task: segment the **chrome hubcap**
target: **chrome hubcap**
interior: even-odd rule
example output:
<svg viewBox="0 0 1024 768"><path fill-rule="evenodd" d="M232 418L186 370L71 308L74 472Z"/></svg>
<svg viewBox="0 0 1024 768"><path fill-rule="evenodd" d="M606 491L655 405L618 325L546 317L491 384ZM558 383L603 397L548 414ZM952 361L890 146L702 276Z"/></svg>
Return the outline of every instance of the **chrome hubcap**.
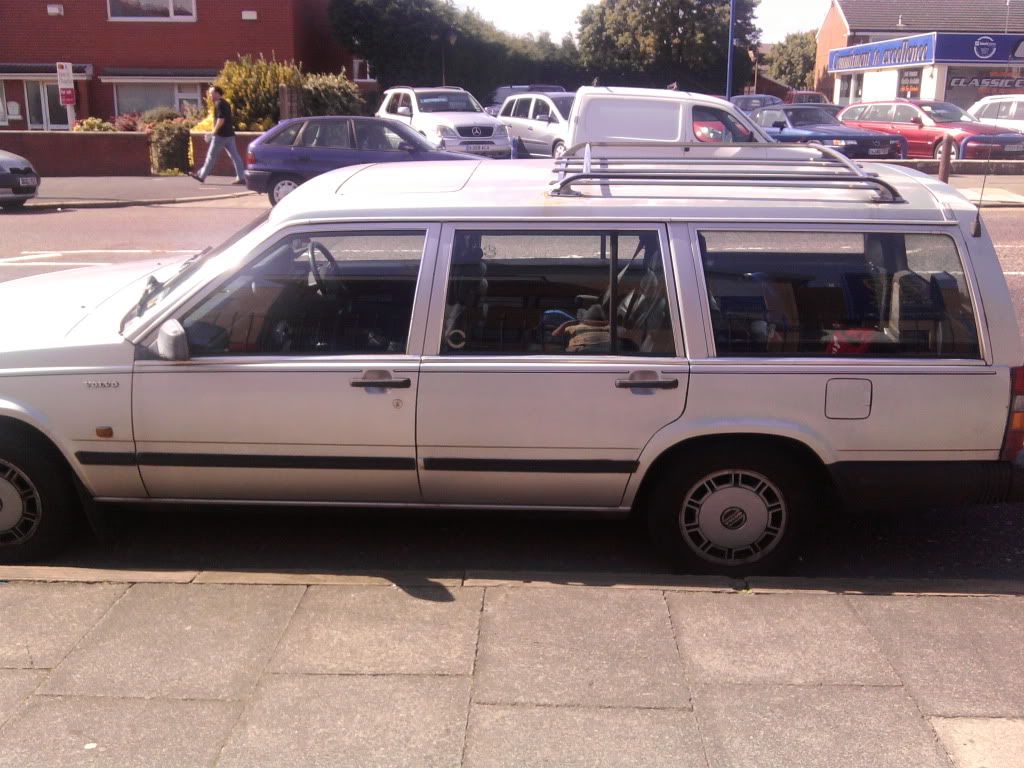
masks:
<svg viewBox="0 0 1024 768"><path fill-rule="evenodd" d="M554 158L561 158L565 154L566 150L564 144L559 144L555 146L554 154Z"/></svg>
<svg viewBox="0 0 1024 768"><path fill-rule="evenodd" d="M296 189L298 185L294 181L288 180L284 180L278 182L274 187L274 196L276 201L279 201Z"/></svg>
<svg viewBox="0 0 1024 768"><path fill-rule="evenodd" d="M702 559L718 564L738 564L756 561L772 550L780 540L785 529L787 512L783 496L777 487L761 474L747 470L729 469L709 474L694 485L685 497L679 516L679 526L685 542Z"/></svg>
<svg viewBox="0 0 1024 768"><path fill-rule="evenodd" d="M28 477L16 467L0 459L0 545L15 544L25 540L32 535L39 523L41 511L41 500L38 492Z"/></svg>

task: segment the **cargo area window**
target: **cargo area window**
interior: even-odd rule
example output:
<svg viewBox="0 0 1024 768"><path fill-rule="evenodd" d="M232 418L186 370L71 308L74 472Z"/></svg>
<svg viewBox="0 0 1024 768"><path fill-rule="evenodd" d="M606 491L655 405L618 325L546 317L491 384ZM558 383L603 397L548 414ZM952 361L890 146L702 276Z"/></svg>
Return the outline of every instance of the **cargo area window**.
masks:
<svg viewBox="0 0 1024 768"><path fill-rule="evenodd" d="M979 359L980 351L978 328L961 260L953 239L945 235L921 234L826 232L751 232L701 231L699 239L717 356L769 356L792 357L846 356Z"/></svg>
<svg viewBox="0 0 1024 768"><path fill-rule="evenodd" d="M284 238L225 282L182 320L192 356L295 355L405 354L416 284L425 238L423 232L361 232L296 234Z"/></svg>
<svg viewBox="0 0 1024 768"><path fill-rule="evenodd" d="M597 231L561 232L459 231L455 235L446 299L442 355L590 355L675 356L675 349L659 240L657 232Z"/></svg>

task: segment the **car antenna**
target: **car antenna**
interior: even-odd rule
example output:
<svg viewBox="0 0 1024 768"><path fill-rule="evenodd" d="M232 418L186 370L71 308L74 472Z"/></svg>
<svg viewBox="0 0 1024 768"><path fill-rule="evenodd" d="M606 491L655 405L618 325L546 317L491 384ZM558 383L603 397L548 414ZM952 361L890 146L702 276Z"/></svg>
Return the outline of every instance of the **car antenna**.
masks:
<svg viewBox="0 0 1024 768"><path fill-rule="evenodd" d="M980 238L982 230L981 225L981 214L986 186L991 164L991 157L986 164L986 171L983 177L983 182L979 197L975 219L971 234L975 238Z"/></svg>

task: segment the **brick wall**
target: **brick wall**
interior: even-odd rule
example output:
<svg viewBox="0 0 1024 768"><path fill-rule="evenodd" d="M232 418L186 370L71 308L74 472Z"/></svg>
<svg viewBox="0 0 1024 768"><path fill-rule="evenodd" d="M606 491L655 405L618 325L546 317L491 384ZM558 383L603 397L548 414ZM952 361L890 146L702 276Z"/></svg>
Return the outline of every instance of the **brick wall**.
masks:
<svg viewBox="0 0 1024 768"><path fill-rule="evenodd" d="M202 134L193 134L191 138L194 164L193 170L198 170L205 161L209 147ZM226 154L222 152L215 165L212 175L229 175L233 176L235 172L232 163ZM247 149L250 142L261 134L249 132L245 133L237 132L235 138L240 153L244 162Z"/></svg>
<svg viewBox="0 0 1024 768"><path fill-rule="evenodd" d="M841 12L835 3L833 2L817 34L817 46L815 70L815 89L827 95L832 98L834 86L834 78L828 72L829 53L832 49L849 46L849 31Z"/></svg>
<svg viewBox="0 0 1024 768"><path fill-rule="evenodd" d="M147 135L142 133L89 133L30 131L5 131L0 134L0 148L28 158L42 176L150 176L149 140Z"/></svg>

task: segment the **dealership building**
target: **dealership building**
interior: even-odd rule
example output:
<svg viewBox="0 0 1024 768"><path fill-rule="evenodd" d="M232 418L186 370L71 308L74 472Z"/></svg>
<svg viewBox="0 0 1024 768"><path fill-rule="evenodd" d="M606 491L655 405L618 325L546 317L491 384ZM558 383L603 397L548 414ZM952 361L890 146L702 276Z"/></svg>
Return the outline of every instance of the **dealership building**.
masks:
<svg viewBox="0 0 1024 768"><path fill-rule="evenodd" d="M984 96L1007 93L1024 93L1024 0L972 0L966 3L940 0L834 0L818 35L817 86L837 104L891 99L898 97L944 100L966 108Z"/></svg>

